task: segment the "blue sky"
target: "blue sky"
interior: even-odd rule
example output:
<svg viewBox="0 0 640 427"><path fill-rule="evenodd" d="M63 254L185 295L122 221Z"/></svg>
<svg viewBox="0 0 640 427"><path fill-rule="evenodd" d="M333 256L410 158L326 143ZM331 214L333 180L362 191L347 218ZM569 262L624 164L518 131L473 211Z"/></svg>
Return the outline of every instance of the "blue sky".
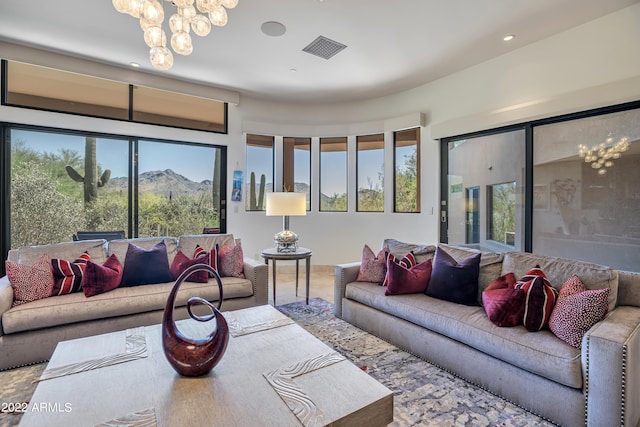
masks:
<svg viewBox="0 0 640 427"><path fill-rule="evenodd" d="M179 144L158 143L141 140L139 144L139 173L155 170L171 169L175 172L197 182L212 178L214 157L214 152L208 147ZM12 141L25 141L27 146L38 152L48 152L57 154L64 148L77 151L83 158L85 137L80 136L17 130L12 130ZM126 177L128 173L128 141L122 140L97 138L97 157L99 165L104 169L111 169L111 177Z"/></svg>

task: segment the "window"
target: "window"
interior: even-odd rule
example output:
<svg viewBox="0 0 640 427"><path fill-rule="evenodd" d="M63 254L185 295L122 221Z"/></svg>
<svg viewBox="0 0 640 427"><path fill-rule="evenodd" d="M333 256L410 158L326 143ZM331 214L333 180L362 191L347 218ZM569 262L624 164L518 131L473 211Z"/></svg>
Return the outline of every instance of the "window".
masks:
<svg viewBox="0 0 640 427"><path fill-rule="evenodd" d="M224 147L161 141L139 141L128 137L86 135L69 131L23 127L6 127L6 140L11 148L9 157L10 163L9 203L10 241L1 242L11 248L71 241L77 231L124 231L129 236L142 237L201 233L204 227L226 229L223 219L226 172L224 168L226 152Z"/></svg>
<svg viewBox="0 0 640 427"><path fill-rule="evenodd" d="M221 162L215 159L222 155L222 150L211 146L178 144L141 140L138 143L137 190L138 210L137 233L138 237L165 236L177 236L189 234L201 234L204 228L220 228L220 185L221 171L215 169L221 167Z"/></svg>
<svg viewBox="0 0 640 427"><path fill-rule="evenodd" d="M394 132L394 212L420 212L420 154L419 145L420 137L418 128Z"/></svg>
<svg viewBox="0 0 640 427"><path fill-rule="evenodd" d="M512 246L515 244L516 216L516 181L505 183L492 185L487 187L488 201L488 215L489 223L487 239L500 243Z"/></svg>
<svg viewBox="0 0 640 427"><path fill-rule="evenodd" d="M247 195L245 203L245 207L247 211L262 211L266 210L266 204L265 193L268 191L273 191L273 180L274 138L270 136L252 135L248 133L246 143L246 167L247 175L246 189ZM233 195L231 200L242 200L235 195Z"/></svg>
<svg viewBox="0 0 640 427"><path fill-rule="evenodd" d="M448 211L446 229L442 234L446 236L449 244L469 244L482 249L497 251L515 249L524 250L524 209L522 205L524 184L525 154L525 130L518 130L466 138L447 140L445 149L448 159L448 175L445 179Z"/></svg>
<svg viewBox="0 0 640 427"><path fill-rule="evenodd" d="M99 117L116 119L222 133L227 133L227 103L169 91L132 85L95 77L12 61L1 61L6 70L7 92L3 100L4 104Z"/></svg>
<svg viewBox="0 0 640 427"><path fill-rule="evenodd" d="M320 211L330 211L347 212L347 137L337 137L335 138L320 138Z"/></svg>
<svg viewBox="0 0 640 427"><path fill-rule="evenodd" d="M357 136L357 211L366 212L384 212L384 134L375 134L377 135Z"/></svg>
<svg viewBox="0 0 640 427"><path fill-rule="evenodd" d="M639 271L640 261L640 227L637 222L640 208L640 110L636 109L615 112L534 127L533 177L534 191L532 226L532 251L607 265L623 270Z"/></svg>
<svg viewBox="0 0 640 427"><path fill-rule="evenodd" d="M310 203L311 171L311 138L299 138L285 137L283 140L283 191L301 192L306 194L306 203L308 212L311 207Z"/></svg>

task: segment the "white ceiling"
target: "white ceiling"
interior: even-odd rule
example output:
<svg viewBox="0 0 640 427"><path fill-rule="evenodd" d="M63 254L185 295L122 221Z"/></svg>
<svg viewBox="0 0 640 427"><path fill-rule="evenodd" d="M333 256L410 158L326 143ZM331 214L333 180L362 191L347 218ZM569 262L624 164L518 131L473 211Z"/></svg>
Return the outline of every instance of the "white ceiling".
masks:
<svg viewBox="0 0 640 427"><path fill-rule="evenodd" d="M126 67L132 62L139 62L141 70L233 90L252 97L291 102L337 102L378 97L412 88L639 2L640 0L407 0L393 1L365 0L239 0L239 5L230 12L227 27L214 27L206 38L194 37L194 53L187 57L176 55L173 68L164 72L155 71L149 64L147 47L136 19L115 11L110 0L62 0L18 1L0 0L0 40L61 51L68 54ZM306 53L301 49L321 35L348 46L328 61ZM271 37L262 33L260 27L266 21L280 21L288 30L282 37ZM175 8L169 3L163 2L167 19ZM516 39L508 43L501 40L505 34L516 34Z"/></svg>

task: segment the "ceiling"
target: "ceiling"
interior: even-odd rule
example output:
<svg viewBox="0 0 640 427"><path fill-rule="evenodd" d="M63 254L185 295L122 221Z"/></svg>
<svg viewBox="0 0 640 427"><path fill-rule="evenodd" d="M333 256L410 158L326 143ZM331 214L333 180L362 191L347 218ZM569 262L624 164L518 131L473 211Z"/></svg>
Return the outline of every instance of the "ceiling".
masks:
<svg viewBox="0 0 640 427"><path fill-rule="evenodd" d="M340 102L379 97L413 88L639 2L634 0L404 0L395 2L375 0L241 0L236 8L229 11L227 27L213 27L211 34L203 38L193 36L194 50L190 56L175 55L175 64L169 71L155 71L149 63L147 47L137 20L114 10L111 0L6 1L0 1L0 40L53 50L127 68L131 62L138 62L142 71L234 90L245 96L287 102ZM348 46L327 61L301 50L319 36L323 36ZM286 27L286 33L279 37L266 36L260 29L265 21L278 21ZM167 19L174 10L174 5L164 2ZM505 42L501 39L508 34L516 34L513 41Z"/></svg>

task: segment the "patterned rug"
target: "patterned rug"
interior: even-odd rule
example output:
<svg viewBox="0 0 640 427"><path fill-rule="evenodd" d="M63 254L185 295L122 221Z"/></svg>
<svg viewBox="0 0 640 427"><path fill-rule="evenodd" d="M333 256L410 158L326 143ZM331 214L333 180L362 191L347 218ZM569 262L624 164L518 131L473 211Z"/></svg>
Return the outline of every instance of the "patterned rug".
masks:
<svg viewBox="0 0 640 427"><path fill-rule="evenodd" d="M308 306L303 301L282 305L277 308L304 328L348 359L394 392L394 421L392 426L435 426L439 427L470 426L508 427L513 426L552 426L554 425L532 414L387 343L335 317L332 304L320 298L312 298ZM0 427L17 426L21 417L19 413L7 413L11 403L28 402L35 389L34 379L38 379L47 364L41 364L0 372L0 404L4 412L0 412Z"/></svg>

